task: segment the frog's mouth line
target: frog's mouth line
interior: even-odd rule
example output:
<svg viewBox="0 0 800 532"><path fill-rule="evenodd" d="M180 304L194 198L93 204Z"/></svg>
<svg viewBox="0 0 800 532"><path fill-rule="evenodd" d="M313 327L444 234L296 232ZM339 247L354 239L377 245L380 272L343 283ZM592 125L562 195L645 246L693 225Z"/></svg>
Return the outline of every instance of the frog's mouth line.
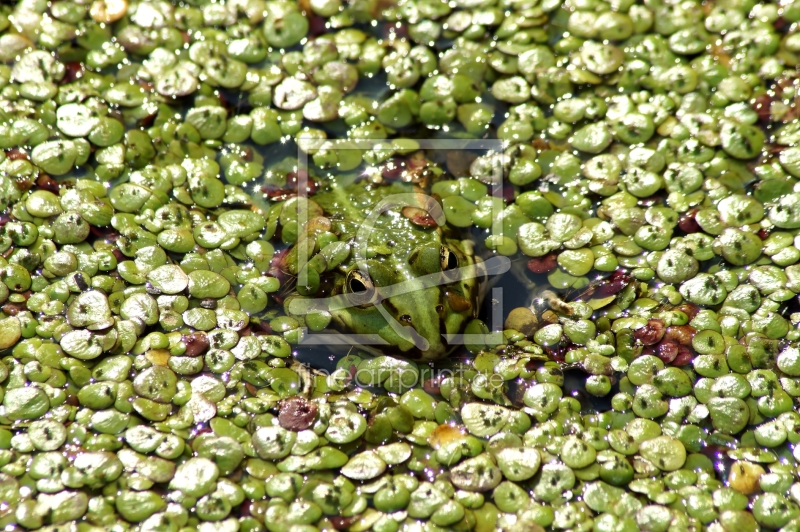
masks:
<svg viewBox="0 0 800 532"><path fill-rule="evenodd" d="M410 293L421 289L447 285L460 280L476 278L485 278L502 274L510 270L512 262L505 256L494 256L485 261L451 270L446 277L440 272L426 275L415 279L380 287L376 285L370 304L378 310L395 333L413 343L417 349L424 351L429 348L429 342L411 326L399 323L383 305L384 301L396 296ZM355 302L349 294L339 294L322 298L297 298L290 300L288 309L291 314L304 315L313 312L326 311L328 312L363 306L363 302ZM336 343L343 343L365 345L387 345L386 341L377 334L339 334ZM311 345L331 345L331 335L324 333L314 334L303 330L303 343ZM445 337L445 341L453 339Z"/></svg>

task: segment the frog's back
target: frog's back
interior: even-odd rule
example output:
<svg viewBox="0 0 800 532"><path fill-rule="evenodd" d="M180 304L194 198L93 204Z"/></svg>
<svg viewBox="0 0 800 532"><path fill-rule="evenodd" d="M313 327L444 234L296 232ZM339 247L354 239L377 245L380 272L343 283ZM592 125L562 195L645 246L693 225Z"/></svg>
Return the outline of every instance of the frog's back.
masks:
<svg viewBox="0 0 800 532"><path fill-rule="evenodd" d="M413 248L425 243L440 244L446 232L446 238L462 236L459 231L455 232L450 227L440 227L434 222L422 225L404 209L417 197L421 201L428 197L411 183L394 182L389 184L373 185L358 183L341 186L334 185L327 190L315 195L314 199L330 219L334 229L339 235L340 240L353 242L365 238L371 253L377 253L386 257L405 258L411 253ZM427 216L423 209L417 216Z"/></svg>

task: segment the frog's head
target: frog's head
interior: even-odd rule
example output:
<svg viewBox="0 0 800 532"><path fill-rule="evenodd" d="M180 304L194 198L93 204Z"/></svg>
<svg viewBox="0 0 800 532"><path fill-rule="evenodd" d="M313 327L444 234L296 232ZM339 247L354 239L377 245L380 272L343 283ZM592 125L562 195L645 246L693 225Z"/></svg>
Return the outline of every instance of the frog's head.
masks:
<svg viewBox="0 0 800 532"><path fill-rule="evenodd" d="M418 360L433 360L444 357L454 348L446 339L463 332L468 322L476 316L479 302L479 287L478 268L471 250L471 242L464 242L454 239L443 239L441 243L427 243L407 248L408 252L377 259L369 259L354 265L339 278L334 291L346 304L331 310L332 322L340 331L374 339L372 347L383 353L399 355Z"/></svg>

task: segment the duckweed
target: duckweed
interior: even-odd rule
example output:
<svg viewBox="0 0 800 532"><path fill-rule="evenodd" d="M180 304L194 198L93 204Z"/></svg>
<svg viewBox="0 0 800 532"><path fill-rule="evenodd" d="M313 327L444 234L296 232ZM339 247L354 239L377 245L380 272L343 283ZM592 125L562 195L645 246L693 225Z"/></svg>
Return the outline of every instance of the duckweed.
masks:
<svg viewBox="0 0 800 532"><path fill-rule="evenodd" d="M800 210L797 99L798 3L536 2L529 4L248 0L179 3L162 0L64 1L0 5L0 495L0 519L8 529L321 530L794 530L800 520L796 397L800 397ZM490 327L479 319L480 285L454 275L509 256L516 306ZM363 214L388 195L429 190L431 201L390 207L365 243ZM307 350L310 335L335 331L359 337L328 336L348 353ZM375 357L360 343L377 337L387 346ZM503 141L494 151L474 147L493 139ZM471 148L438 150L453 139ZM448 343L462 333L470 338L462 348ZM411 282L412 294L386 294Z"/></svg>

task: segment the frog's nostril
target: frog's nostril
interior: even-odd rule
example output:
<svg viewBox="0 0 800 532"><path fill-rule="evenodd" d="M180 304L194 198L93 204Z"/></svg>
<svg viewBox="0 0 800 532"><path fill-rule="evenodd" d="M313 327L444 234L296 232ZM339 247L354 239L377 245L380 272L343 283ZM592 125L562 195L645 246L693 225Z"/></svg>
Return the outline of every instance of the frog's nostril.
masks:
<svg viewBox="0 0 800 532"><path fill-rule="evenodd" d="M411 324L412 320L411 316L407 315L402 315L399 317L399 321L405 324Z"/></svg>

